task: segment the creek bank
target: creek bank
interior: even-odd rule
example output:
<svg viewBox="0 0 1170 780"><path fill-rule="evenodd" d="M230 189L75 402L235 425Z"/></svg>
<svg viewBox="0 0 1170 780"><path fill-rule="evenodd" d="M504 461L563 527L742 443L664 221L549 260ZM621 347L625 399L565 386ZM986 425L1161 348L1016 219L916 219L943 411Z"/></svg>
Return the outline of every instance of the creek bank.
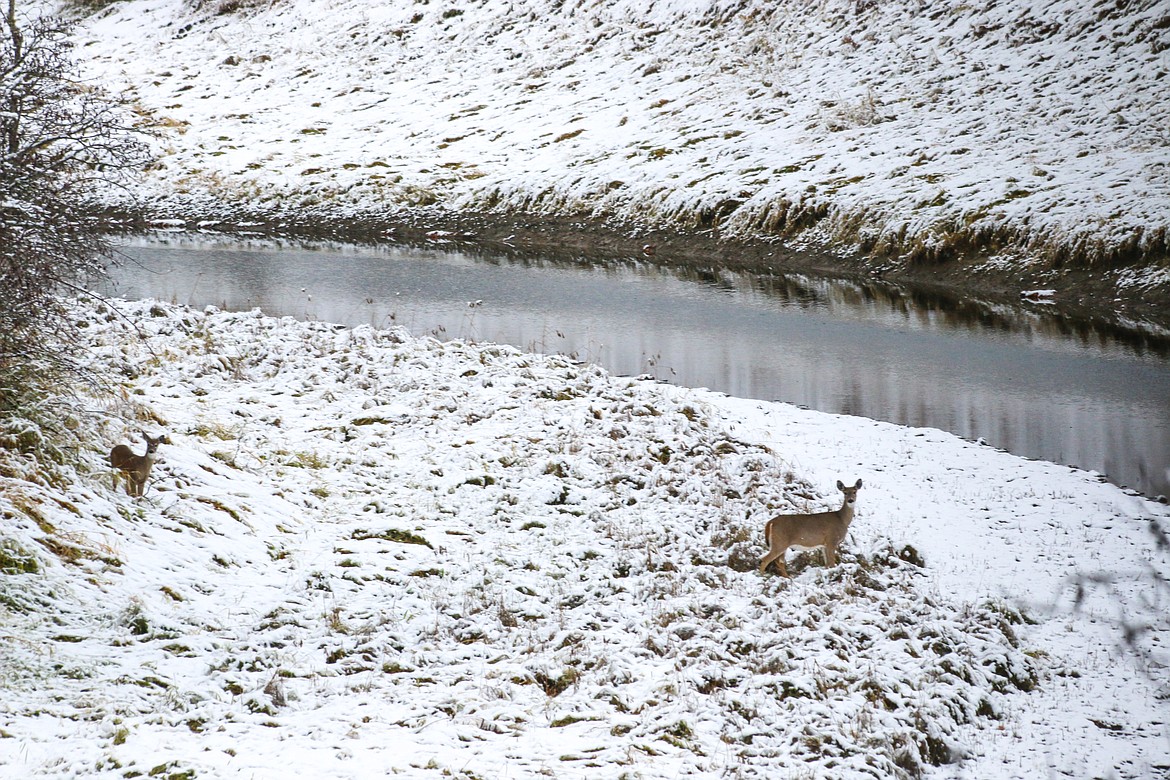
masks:
<svg viewBox="0 0 1170 780"><path fill-rule="evenodd" d="M466 251L520 258L538 256L561 260L628 258L665 266L760 273L796 273L904 288L908 294L921 293L956 305L972 300L992 305L1022 307L1072 323L1081 323L1128 338L1155 342L1170 350L1170 267L1063 268L979 255L920 265L901 257L880 256L815 240L762 236L752 240L723 238L716 229L684 231L648 227L597 218L520 214L453 212L443 209L417 209L388 216L257 213L159 218L143 214L109 213L111 229L119 232L192 231L228 236L376 244L385 242L430 247L448 245ZM1021 293L1033 290L1052 291L1037 300L1025 299Z"/></svg>

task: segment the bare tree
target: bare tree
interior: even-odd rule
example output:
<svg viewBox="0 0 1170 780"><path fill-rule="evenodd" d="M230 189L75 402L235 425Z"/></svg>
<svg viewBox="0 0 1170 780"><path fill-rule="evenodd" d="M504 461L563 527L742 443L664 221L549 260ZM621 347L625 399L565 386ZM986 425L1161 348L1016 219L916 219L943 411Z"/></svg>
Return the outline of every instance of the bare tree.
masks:
<svg viewBox="0 0 1170 780"><path fill-rule="evenodd" d="M28 407L42 397L44 388L76 365L69 356L67 322L61 294L74 289L88 275L102 273L111 251L98 216L97 199L104 187L117 186L146 163L146 147L120 102L79 80L71 55L68 23L52 17L30 18L19 13L17 0L4 0L0 37L0 419L17 414L28 417Z"/></svg>

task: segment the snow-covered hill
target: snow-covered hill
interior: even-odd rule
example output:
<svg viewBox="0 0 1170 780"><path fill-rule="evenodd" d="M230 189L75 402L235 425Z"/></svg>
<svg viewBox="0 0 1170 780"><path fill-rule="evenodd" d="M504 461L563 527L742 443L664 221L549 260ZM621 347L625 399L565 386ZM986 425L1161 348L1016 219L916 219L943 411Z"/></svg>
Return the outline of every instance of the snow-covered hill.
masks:
<svg viewBox="0 0 1170 780"><path fill-rule="evenodd" d="M144 303L78 308L78 346L94 365L122 375L106 426L88 422L101 400L77 398L78 468L54 467L20 455L36 428L5 428L0 459L0 777L373 778L962 777L1157 776L1170 762L1165 706L1166 621L1153 580L1169 563L1147 526L1167 523L1167 509L1068 468L1027 461L943 434L610 376L597 368L502 347L412 338L406 334ZM863 478L858 515L837 568L792 555L793 580L757 574L763 521L772 513L829 506L837 479ZM144 500L113 491L104 453L140 428L169 435Z"/></svg>
<svg viewBox="0 0 1170 780"><path fill-rule="evenodd" d="M1170 766L1166 713L1166 508L1074 470L1023 460L952 436L607 375L602 369L496 347L142 302L77 306L78 350L101 377L119 376L110 395L56 398L78 443L68 467L30 457L39 429L15 421L0 431L0 777L351 778L589 778L1156 777ZM141 187L162 217L235 213L369 215L420 207L584 215L746 236L811 227L820 237L923 251L983 239L1042 258L1164 252L1168 210L1166 63L1170 22L1159 3L910 2L580 1L122 0L84 20L77 39L89 78L129 93L163 130L160 163ZM769 514L830 507L836 479L864 479L858 516L837 568L792 555L793 580L755 572ZM141 429L170 436L143 501L112 490L104 453Z"/></svg>
<svg viewBox="0 0 1170 780"><path fill-rule="evenodd" d="M1066 0L896 1L823 0L777 3L766 0L484 0L386 3L369 0L124 0L87 19L77 38L88 78L130 94L164 129L161 161L145 186L159 215L241 213L387 216L404 208L434 203L447 209L589 216L742 236L797 234L810 227L818 237L924 261L962 249L1000 252L1016 264L1165 260L1170 212L1170 13L1162 0ZM1128 284L1169 284L1170 275L1147 268Z"/></svg>

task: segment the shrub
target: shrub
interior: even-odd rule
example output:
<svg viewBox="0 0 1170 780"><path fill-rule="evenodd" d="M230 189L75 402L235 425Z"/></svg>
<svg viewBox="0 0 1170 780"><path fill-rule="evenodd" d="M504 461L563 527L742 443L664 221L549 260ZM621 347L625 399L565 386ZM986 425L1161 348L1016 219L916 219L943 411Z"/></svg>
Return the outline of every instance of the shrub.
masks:
<svg viewBox="0 0 1170 780"><path fill-rule="evenodd" d="M70 55L69 24L57 18L30 19L17 13L17 0L6 0L0 20L0 419L23 414L45 425L50 414L43 413L44 401L63 376L76 376L80 370L71 356L72 326L62 294L78 292L86 278L102 273L111 254L94 204L97 190L142 167L146 160L145 147L116 102L78 79Z"/></svg>

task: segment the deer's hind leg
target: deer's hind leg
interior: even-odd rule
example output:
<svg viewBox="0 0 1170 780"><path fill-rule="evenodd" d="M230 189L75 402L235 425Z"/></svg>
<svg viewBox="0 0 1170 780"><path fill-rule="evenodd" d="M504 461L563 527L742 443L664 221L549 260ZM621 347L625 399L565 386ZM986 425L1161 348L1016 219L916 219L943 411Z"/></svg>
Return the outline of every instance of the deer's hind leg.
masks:
<svg viewBox="0 0 1170 780"><path fill-rule="evenodd" d="M773 532L774 526L771 520L765 527L765 539L769 548L762 560L759 569L760 574L765 573L769 565L776 563L777 567L783 576L788 577L785 560L786 548L775 549L775 543L773 539Z"/></svg>

